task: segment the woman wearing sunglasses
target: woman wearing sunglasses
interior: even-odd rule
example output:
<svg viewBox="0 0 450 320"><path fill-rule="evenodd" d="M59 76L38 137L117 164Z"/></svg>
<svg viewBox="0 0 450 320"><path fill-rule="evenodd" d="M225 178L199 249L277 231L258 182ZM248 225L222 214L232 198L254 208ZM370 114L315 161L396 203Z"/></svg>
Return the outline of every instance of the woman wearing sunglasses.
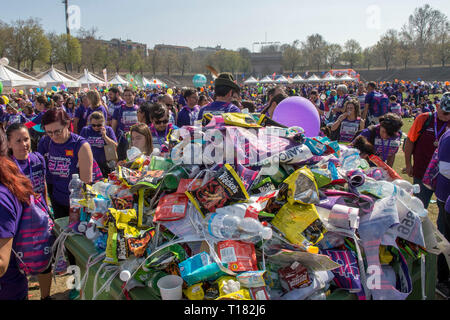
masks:
<svg viewBox="0 0 450 320"><path fill-rule="evenodd" d="M154 148L158 148L162 154L169 152L168 145L167 137L171 130L178 129L178 128L169 122L169 110L163 105L158 103L152 106L150 117L151 121L150 130L152 135L153 143Z"/></svg>
<svg viewBox="0 0 450 320"><path fill-rule="evenodd" d="M95 112L90 115L90 125L83 128L80 134L81 137L85 138L88 142L90 144L94 160L98 163L104 177L106 177L112 170L108 167L105 154L105 145L110 145L117 149L117 139L113 130L111 127L105 125L105 119L104 115L100 112Z"/></svg>
<svg viewBox="0 0 450 320"><path fill-rule="evenodd" d="M79 174L80 179L89 185L93 180L93 170L94 162L91 148L87 140L76 134L69 132L70 119L66 112L61 109L53 109L46 112L42 119L42 126L48 136L41 140L38 147L38 151L46 158L48 174L47 177L47 184L52 184L50 196L54 213L56 219L68 216L70 207L69 198L70 193L68 187L73 174Z"/></svg>

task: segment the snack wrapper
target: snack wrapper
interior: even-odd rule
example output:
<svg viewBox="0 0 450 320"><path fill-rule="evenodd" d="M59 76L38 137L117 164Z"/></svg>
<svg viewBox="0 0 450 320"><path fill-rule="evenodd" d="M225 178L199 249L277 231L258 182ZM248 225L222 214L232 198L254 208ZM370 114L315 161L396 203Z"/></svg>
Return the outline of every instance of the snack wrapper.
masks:
<svg viewBox="0 0 450 320"><path fill-rule="evenodd" d="M319 198L318 187L313 174L309 168L305 166L291 174L280 186L280 192L279 194L281 198L287 199L288 202L292 204L296 203L309 204L317 204L320 202Z"/></svg>
<svg viewBox="0 0 450 320"><path fill-rule="evenodd" d="M251 298L249 290L245 289L242 289L233 293L222 296L218 296L220 297L214 300L251 300Z"/></svg>
<svg viewBox="0 0 450 320"><path fill-rule="evenodd" d="M240 113L223 113L222 116L226 125L230 125L242 127L247 128L259 128L261 127L250 114Z"/></svg>
<svg viewBox="0 0 450 320"><path fill-rule="evenodd" d="M273 226L280 230L291 243L307 247L315 244L322 240L324 235L327 231L319 217L316 207L314 205L296 204L286 203L280 210L272 221Z"/></svg>
<svg viewBox="0 0 450 320"><path fill-rule="evenodd" d="M192 191L185 191L187 196L204 218L207 213L211 212L215 212L216 209L241 201L248 201L249 196L241 180L233 168L229 164L225 164L212 179L203 186Z"/></svg>
<svg viewBox="0 0 450 320"><path fill-rule="evenodd" d="M190 300L203 300L205 296L204 289L203 291L202 283L198 283L191 286L184 290L183 291L186 297Z"/></svg>

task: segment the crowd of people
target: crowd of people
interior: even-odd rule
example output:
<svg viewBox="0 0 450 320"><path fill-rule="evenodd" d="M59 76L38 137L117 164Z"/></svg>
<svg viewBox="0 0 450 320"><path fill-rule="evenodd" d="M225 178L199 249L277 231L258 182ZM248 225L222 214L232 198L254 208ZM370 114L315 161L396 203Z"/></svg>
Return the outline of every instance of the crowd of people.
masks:
<svg viewBox="0 0 450 320"><path fill-rule="evenodd" d="M442 83L404 82L380 83L312 84L272 86L262 85L252 86L238 85L231 74L222 73L215 80L214 87L192 88L161 88L136 90L122 87L99 88L85 92L65 90L41 94L8 94L0 98L0 299L27 299L27 279L20 271L12 249L23 207L29 204L30 195L39 196L51 209L54 219L69 216L69 183L73 174L78 174L83 183L90 184L108 176L121 161L125 161L130 148L135 147L145 154L169 155L170 150L169 133L178 128L193 125L207 114L238 113L260 113L272 118L277 107L283 100L291 96L301 96L309 99L317 109L321 120L321 135L359 149L362 157L377 155L392 168L399 150L403 147L406 165L405 172L421 187L419 197L427 208L434 192L439 206L438 229L450 240L449 198L450 192L450 134L448 128L450 117L450 94L441 95L450 89ZM439 173L435 187L432 191L422 180L433 158L437 161ZM439 257L438 287L448 295L448 269L444 258ZM49 299L52 273L50 268L38 277L42 299ZM406 118L414 122L409 132L401 132Z"/></svg>

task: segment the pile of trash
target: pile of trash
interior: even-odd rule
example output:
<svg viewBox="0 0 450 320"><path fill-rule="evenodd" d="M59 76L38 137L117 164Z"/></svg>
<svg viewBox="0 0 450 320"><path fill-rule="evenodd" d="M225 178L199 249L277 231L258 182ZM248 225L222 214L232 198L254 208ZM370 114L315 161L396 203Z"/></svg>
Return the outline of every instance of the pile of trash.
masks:
<svg viewBox="0 0 450 320"><path fill-rule="evenodd" d="M307 138L300 128L286 128L274 125L268 118L255 118L247 114L225 114L221 116L205 116L210 121L202 126L184 127L169 134L169 153L145 156L135 148L129 149L127 161L118 164L107 180L84 186L75 174L71 183L71 208L68 228L57 241L56 271L65 270L64 240L68 235L81 234L93 242L98 255L87 264L102 262L103 266L114 271L109 282L117 278L124 282L123 291L124 297L136 287L147 287L163 299L216 300L288 300L325 299L338 290L344 290L360 299L406 299L413 289L407 259L421 259L424 266L424 255L441 253L446 243L436 241L436 233L420 200L413 195L420 190L405 180L378 158L362 159L357 149L331 141L324 137ZM180 279L178 294L168 295L160 280ZM228 161L218 162L232 151ZM102 287L93 298L101 293Z"/></svg>

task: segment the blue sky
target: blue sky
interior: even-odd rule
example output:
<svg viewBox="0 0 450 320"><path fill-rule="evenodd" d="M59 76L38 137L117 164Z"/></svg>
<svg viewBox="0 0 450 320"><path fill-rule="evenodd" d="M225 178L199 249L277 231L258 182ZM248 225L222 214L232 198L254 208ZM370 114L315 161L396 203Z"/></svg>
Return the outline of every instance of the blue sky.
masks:
<svg viewBox="0 0 450 320"><path fill-rule="evenodd" d="M329 0L315 1L293 0L166 0L162 1L148 0L69 0L69 4L79 6L81 13L81 26L86 29L97 27L99 36L103 39L120 38L147 44L150 48L159 43L182 45L192 47L221 45L225 48L233 50L242 47L258 50L258 46L252 43L266 41L290 43L297 39L303 42L309 34L319 33L329 42L342 44L349 39L356 39L364 47L375 44L381 35L389 28L400 29L414 9L427 3L450 17L450 1L446 0L358 0ZM38 17L46 31L65 32L64 6L60 0L14 0L1 7L0 19L8 23L19 18Z"/></svg>

